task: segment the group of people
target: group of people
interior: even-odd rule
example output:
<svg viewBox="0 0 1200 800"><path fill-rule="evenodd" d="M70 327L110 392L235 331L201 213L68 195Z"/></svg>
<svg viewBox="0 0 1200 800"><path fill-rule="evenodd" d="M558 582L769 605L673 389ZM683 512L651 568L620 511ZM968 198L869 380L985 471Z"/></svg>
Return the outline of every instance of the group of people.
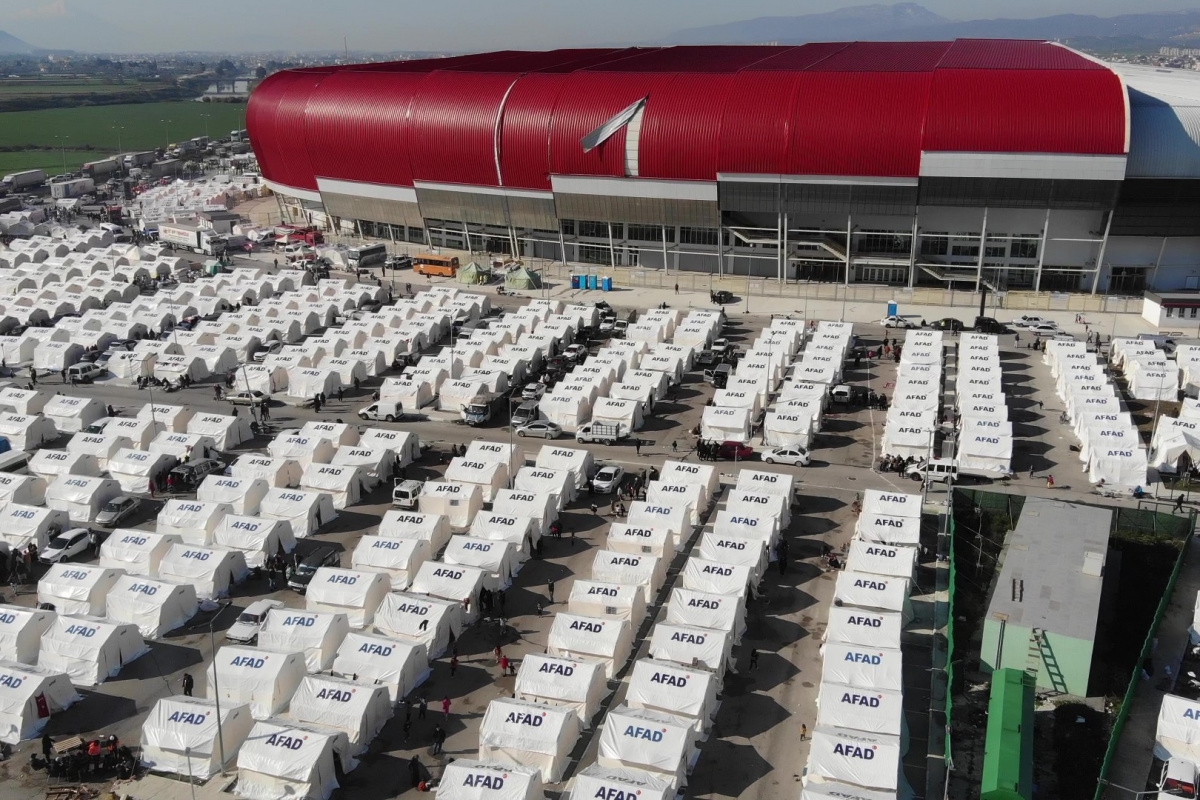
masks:
<svg viewBox="0 0 1200 800"><path fill-rule="evenodd" d="M480 592L480 602L481 610L484 615L489 617L494 615L501 618L505 617L506 594L505 590L499 589L494 591L483 587Z"/></svg>
<svg viewBox="0 0 1200 800"><path fill-rule="evenodd" d="M882 473L894 472L902 476L912 465L922 463L924 459L918 460L913 457L889 456L886 455L881 458L878 471Z"/></svg>
<svg viewBox="0 0 1200 800"><path fill-rule="evenodd" d="M701 461L717 461L720 453L721 443L719 442L701 439L697 445L697 454Z"/></svg>
<svg viewBox="0 0 1200 800"><path fill-rule="evenodd" d="M53 739L47 734L42 737L42 759L33 758L34 769L46 769L49 777L62 779L71 782L78 782L91 779L116 776L125 779L133 777L137 768L137 760L130 748L121 744L115 735L100 739L94 739L61 753L55 753Z"/></svg>
<svg viewBox="0 0 1200 800"><path fill-rule="evenodd" d="M27 583L32 576L33 566L37 563L38 555L38 549L36 543L30 542L25 548L14 548L9 551L6 563L7 577L11 586L15 587Z"/></svg>

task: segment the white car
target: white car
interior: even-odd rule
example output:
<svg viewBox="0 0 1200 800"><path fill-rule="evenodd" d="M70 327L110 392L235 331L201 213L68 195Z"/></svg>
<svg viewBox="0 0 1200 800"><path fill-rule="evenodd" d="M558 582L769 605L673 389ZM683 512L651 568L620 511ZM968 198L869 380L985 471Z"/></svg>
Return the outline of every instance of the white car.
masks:
<svg viewBox="0 0 1200 800"><path fill-rule="evenodd" d="M357 413L362 420L370 420L392 422L403 418L403 411L400 403L395 401L381 400L361 409Z"/></svg>
<svg viewBox="0 0 1200 800"><path fill-rule="evenodd" d="M1049 322L1030 327L1029 331L1036 336L1054 337L1062 333L1056 323L1050 322Z"/></svg>
<svg viewBox="0 0 1200 800"><path fill-rule="evenodd" d="M614 492L621 484L625 474L625 472L622 467L615 465L608 465L601 468L594 477L592 481L592 486L597 493L606 494Z"/></svg>
<svg viewBox="0 0 1200 800"><path fill-rule="evenodd" d="M808 466L811 458L809 451L805 448L799 447L782 447L770 450L762 454L762 461L769 464L781 463L796 466Z"/></svg>
<svg viewBox="0 0 1200 800"><path fill-rule="evenodd" d="M518 427L515 431L517 436L522 437L537 437L549 439L557 439L562 433L561 427L551 422L544 420L540 420Z"/></svg>
<svg viewBox="0 0 1200 800"><path fill-rule="evenodd" d="M563 356L577 363L581 363L586 359L588 352L587 347L581 344L573 344L564 349Z"/></svg>
<svg viewBox="0 0 1200 800"><path fill-rule="evenodd" d="M540 382L534 381L526 384L523 389L521 394L522 400L538 400L546 393L546 385Z"/></svg>
<svg viewBox="0 0 1200 800"><path fill-rule="evenodd" d="M879 324L883 325L886 328L896 327L897 328L916 328L918 326L909 320L899 315L891 315L881 320Z"/></svg>
<svg viewBox="0 0 1200 800"><path fill-rule="evenodd" d="M263 599L250 604L238 617L226 634L226 638L230 641L251 644L256 641L260 628L270 610L284 607L284 603L280 601L271 599Z"/></svg>
<svg viewBox="0 0 1200 800"><path fill-rule="evenodd" d="M50 538L45 549L39 555L39 561L46 564L52 564L67 561L74 557L85 553L88 549L91 530L86 528L78 528L66 531Z"/></svg>
<svg viewBox="0 0 1200 800"><path fill-rule="evenodd" d="M1051 323L1050 320L1034 315L1023 315L1015 319L1010 323L1011 327L1028 329L1043 324Z"/></svg>
<svg viewBox="0 0 1200 800"><path fill-rule="evenodd" d="M252 356L252 361L259 363L263 362L269 355L277 354L281 352L284 346L282 342L276 341L272 341L264 347L256 351Z"/></svg>

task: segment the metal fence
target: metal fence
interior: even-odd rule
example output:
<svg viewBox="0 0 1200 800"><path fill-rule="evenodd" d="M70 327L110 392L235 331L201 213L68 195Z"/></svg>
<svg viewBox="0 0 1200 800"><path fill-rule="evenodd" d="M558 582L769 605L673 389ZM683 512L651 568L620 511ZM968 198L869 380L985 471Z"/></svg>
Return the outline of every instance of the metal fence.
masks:
<svg viewBox="0 0 1200 800"><path fill-rule="evenodd" d="M956 581L957 576L955 538L956 528L953 511L953 504L949 503L947 510L948 545L945 555L948 560L947 612L946 617L946 666L945 727L946 731L945 742L946 785L948 794L949 781L953 768L953 743L952 739L953 707L956 667L955 619Z"/></svg>

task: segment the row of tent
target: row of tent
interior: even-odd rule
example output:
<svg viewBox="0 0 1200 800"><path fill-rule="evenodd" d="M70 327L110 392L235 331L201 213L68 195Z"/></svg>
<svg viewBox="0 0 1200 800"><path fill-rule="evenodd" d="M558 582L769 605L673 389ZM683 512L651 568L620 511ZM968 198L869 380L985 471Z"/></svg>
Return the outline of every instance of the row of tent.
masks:
<svg viewBox="0 0 1200 800"><path fill-rule="evenodd" d="M903 663L900 632L912 617L910 596L921 524L921 496L869 489L862 497L862 510L849 548L846 569L838 574L822 649L822 674L817 703L818 709L801 796L802 800L869 796L875 800L912 796L900 763L908 745L903 703Z"/></svg>
<svg viewBox="0 0 1200 800"><path fill-rule="evenodd" d="M241 203L264 195L269 192L261 180L254 176L224 174L187 180L176 180L163 185L152 187L137 195L136 202L126 210L139 220L143 227L156 227L159 222L193 220L201 212L224 211Z"/></svg>
<svg viewBox="0 0 1200 800"><path fill-rule="evenodd" d="M1013 429L1002 384L1002 367L999 355L998 339L995 335L963 332L958 341L955 393L959 424L957 464L960 469L997 475L1010 475L1013 444Z"/></svg>
<svg viewBox="0 0 1200 800"><path fill-rule="evenodd" d="M763 444L772 447L810 447L812 435L821 431L822 418L832 385L841 379L845 357L854 340L851 323L823 321L805 326L803 320L775 319L738 366L735 381L744 380L745 372L761 359L764 348L771 363L783 366L778 354L787 352L787 342L794 341L805 344L799 360L789 366L777 398L768 408L763 423Z"/></svg>
<svg viewBox="0 0 1200 800"><path fill-rule="evenodd" d="M1080 459L1090 482L1114 488L1132 488L1145 485L1147 479L1148 455L1130 415L1118 395L1115 387L1096 353L1088 351L1085 342L1052 340L1046 343L1043 359L1050 367L1056 382L1056 391L1062 400L1075 435L1080 441Z"/></svg>
<svg viewBox="0 0 1200 800"><path fill-rule="evenodd" d="M1149 453L1149 463L1160 473L1176 473L1184 463L1182 459L1186 454L1189 464L1194 465L1200 462L1200 400L1184 397L1177 417L1165 416L1158 417L1152 438Z"/></svg>
<svg viewBox="0 0 1200 800"><path fill-rule="evenodd" d="M1124 338L1113 338L1110 343L1110 364L1121 371L1126 380L1129 394L1134 400L1177 402L1180 386L1180 370L1178 364L1169 361L1165 352L1152 340Z"/></svg>
<svg viewBox="0 0 1200 800"><path fill-rule="evenodd" d="M932 457L933 433L937 425L941 400L944 354L944 336L941 330L906 330L892 398L888 408L881 448L882 455L921 459Z"/></svg>

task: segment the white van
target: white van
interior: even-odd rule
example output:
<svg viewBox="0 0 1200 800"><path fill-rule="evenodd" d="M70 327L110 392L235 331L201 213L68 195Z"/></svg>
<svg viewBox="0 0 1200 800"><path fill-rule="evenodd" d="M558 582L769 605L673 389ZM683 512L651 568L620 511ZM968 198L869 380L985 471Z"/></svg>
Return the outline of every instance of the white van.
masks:
<svg viewBox="0 0 1200 800"><path fill-rule="evenodd" d="M393 490L392 505L407 510L413 510L417 508L419 499L423 486L422 481L412 480L404 480L395 484Z"/></svg>
<svg viewBox="0 0 1200 800"><path fill-rule="evenodd" d="M959 480L958 466L956 460L950 459L936 459L931 461L917 463L909 467L906 474L915 481L922 481L928 476L929 481L942 482L949 480Z"/></svg>
<svg viewBox="0 0 1200 800"><path fill-rule="evenodd" d="M380 400L358 411L360 419L393 422L404 417L401 404L396 401Z"/></svg>

